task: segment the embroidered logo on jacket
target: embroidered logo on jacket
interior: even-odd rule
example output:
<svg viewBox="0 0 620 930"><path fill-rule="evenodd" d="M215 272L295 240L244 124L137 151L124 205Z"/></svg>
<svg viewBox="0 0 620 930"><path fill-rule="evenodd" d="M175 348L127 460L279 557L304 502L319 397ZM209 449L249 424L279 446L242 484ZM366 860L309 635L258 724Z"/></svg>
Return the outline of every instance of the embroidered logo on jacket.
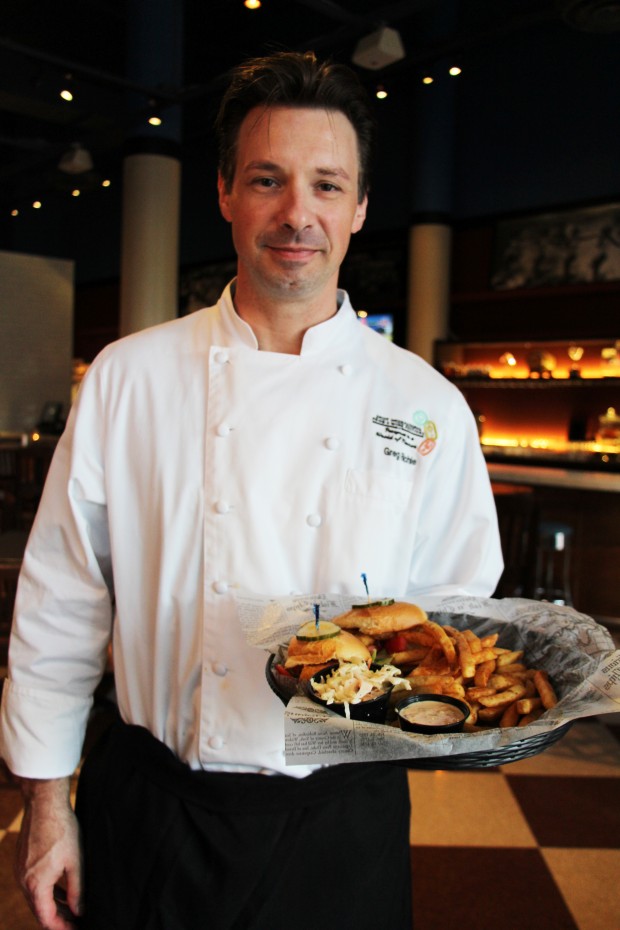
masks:
<svg viewBox="0 0 620 930"><path fill-rule="evenodd" d="M424 410L416 410L413 415L411 423L398 419L377 415L372 418L373 424L380 428L375 431L378 437L396 445L401 444L416 451L418 455L426 456L435 448L438 433L436 425ZM415 465L416 459L402 451L386 446L383 454L394 457L406 464Z"/></svg>

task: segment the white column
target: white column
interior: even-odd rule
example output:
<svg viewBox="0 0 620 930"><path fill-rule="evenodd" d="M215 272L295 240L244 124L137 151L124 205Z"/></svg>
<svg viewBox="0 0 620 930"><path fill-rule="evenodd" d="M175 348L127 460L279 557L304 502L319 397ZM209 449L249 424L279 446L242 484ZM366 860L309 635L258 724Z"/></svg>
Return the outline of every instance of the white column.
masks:
<svg viewBox="0 0 620 930"><path fill-rule="evenodd" d="M124 164L123 217L121 266L120 333L124 335L176 317L178 309L178 282L181 166L177 158L160 154L138 153L125 156Z"/></svg>
<svg viewBox="0 0 620 930"><path fill-rule="evenodd" d="M448 330L450 290L450 272L452 233L450 226L442 223L428 223L420 222L411 226L409 234L407 318L407 348L431 363L433 362L433 345L435 340L447 338Z"/></svg>

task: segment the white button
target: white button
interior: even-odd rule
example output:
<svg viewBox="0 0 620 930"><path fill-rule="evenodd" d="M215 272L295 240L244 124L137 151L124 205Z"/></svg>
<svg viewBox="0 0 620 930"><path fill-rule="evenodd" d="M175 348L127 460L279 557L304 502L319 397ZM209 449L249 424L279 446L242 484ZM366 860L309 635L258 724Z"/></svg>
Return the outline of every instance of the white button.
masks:
<svg viewBox="0 0 620 930"><path fill-rule="evenodd" d="M223 351L219 351L215 353L214 360L219 364L224 364L228 362L228 354Z"/></svg>
<svg viewBox="0 0 620 930"><path fill-rule="evenodd" d="M223 594L227 593L228 589L228 584L224 581L217 581L213 583L213 590L218 594Z"/></svg>
<svg viewBox="0 0 620 930"><path fill-rule="evenodd" d="M215 511L219 514L225 514L229 512L231 508L229 503L224 500L218 500L214 506Z"/></svg>
<svg viewBox="0 0 620 930"><path fill-rule="evenodd" d="M224 739L220 736L211 736L208 741L209 747L214 750L218 750L222 748L224 744Z"/></svg>
<svg viewBox="0 0 620 930"><path fill-rule="evenodd" d="M213 664L213 672L220 677L224 677L228 673L228 669L226 665L222 663L217 662Z"/></svg>
<svg viewBox="0 0 620 930"><path fill-rule="evenodd" d="M225 423L221 423L217 428L217 432L218 436L223 437L228 436L231 431L231 427Z"/></svg>
<svg viewBox="0 0 620 930"><path fill-rule="evenodd" d="M322 520L319 514L314 513L307 516L307 524L312 527L317 527L321 524Z"/></svg>
<svg viewBox="0 0 620 930"><path fill-rule="evenodd" d="M340 366L340 371L343 375L348 376L349 376L353 373L353 369L352 365L348 364L344 364Z"/></svg>
<svg viewBox="0 0 620 930"><path fill-rule="evenodd" d="M335 437L330 437L326 439L325 444L326 448L332 451L337 451L340 447L340 440Z"/></svg>

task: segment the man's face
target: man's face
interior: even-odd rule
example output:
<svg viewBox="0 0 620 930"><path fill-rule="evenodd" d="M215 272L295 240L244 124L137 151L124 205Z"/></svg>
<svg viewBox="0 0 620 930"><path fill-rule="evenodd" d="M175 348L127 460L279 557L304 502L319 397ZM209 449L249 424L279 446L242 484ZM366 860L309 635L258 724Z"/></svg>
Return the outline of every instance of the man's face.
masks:
<svg viewBox="0 0 620 930"><path fill-rule="evenodd" d="M225 219L231 222L234 245L238 256L237 294L247 299L257 296L277 301L308 300L335 293L339 267L346 253L351 234L362 228L366 212L366 198L358 204L358 150L355 130L343 113L321 109L278 107L267 109L260 107L250 111L241 125L238 141L235 173L231 188L227 191L222 178L218 182L220 208Z"/></svg>

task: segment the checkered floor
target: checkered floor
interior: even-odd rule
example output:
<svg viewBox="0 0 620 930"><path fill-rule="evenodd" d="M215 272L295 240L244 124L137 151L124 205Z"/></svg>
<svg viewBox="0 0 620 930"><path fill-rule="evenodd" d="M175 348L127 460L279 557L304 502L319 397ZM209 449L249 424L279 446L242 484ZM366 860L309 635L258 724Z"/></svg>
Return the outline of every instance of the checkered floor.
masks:
<svg viewBox="0 0 620 930"><path fill-rule="evenodd" d="M539 930L615 930L620 927L620 714L578 722L560 742L538 756L496 769L452 772L409 772L412 805L411 840L415 930ZM33 930L37 927L13 881L12 864L21 816L20 794L5 774L0 775L0 930ZM378 903L382 891L376 888Z"/></svg>

